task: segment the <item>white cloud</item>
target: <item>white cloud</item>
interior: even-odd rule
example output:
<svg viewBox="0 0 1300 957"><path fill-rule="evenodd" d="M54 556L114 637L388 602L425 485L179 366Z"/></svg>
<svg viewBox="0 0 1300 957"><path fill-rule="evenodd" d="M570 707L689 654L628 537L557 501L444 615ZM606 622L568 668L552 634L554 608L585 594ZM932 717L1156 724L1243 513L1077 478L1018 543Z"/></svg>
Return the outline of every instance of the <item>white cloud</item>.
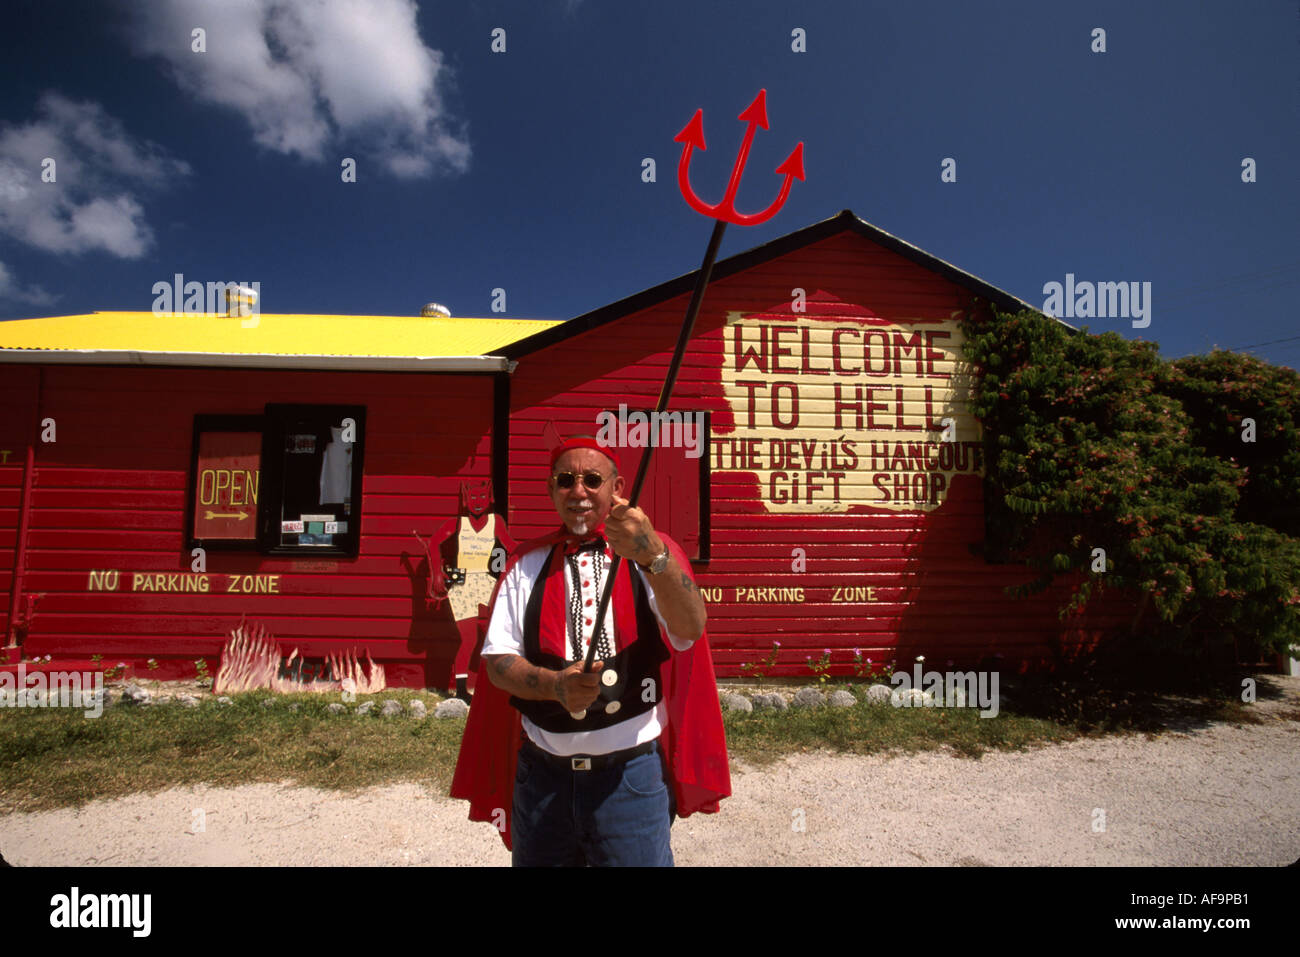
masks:
<svg viewBox="0 0 1300 957"><path fill-rule="evenodd" d="M0 127L0 234L43 250L58 253L78 253L101 250L123 258L140 258L154 239L134 190L161 186L190 172L186 163L170 158L160 146L128 135L122 124L96 103L73 101L55 92L44 93L37 105L37 117L31 124ZM54 181L42 179L48 165Z"/></svg>
<svg viewBox="0 0 1300 957"><path fill-rule="evenodd" d="M442 171L464 172L469 166L470 148L462 127L448 113L439 94L451 77L440 53L426 46L419 36L414 0L222 0L168 0L141 6L131 37L138 52L162 57L179 86L197 99L234 109L250 124L255 142L272 150L316 161L342 158L344 149L371 158L395 176L410 178ZM204 28L206 52L193 52L191 34L196 27Z"/></svg>
<svg viewBox="0 0 1300 957"><path fill-rule="evenodd" d="M18 285L3 262L0 262L0 302L15 302L39 306L47 305L55 301L58 297L51 294L39 286L34 286L23 288Z"/></svg>

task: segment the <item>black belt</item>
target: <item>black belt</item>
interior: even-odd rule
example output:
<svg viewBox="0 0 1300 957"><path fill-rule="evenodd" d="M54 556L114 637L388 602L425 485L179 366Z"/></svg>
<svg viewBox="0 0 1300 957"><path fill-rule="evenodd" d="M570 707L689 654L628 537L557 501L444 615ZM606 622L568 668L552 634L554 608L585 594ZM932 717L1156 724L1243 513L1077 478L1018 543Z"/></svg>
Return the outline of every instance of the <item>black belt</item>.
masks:
<svg viewBox="0 0 1300 957"><path fill-rule="evenodd" d="M532 756L543 760L558 768L575 771L602 770L619 766L636 757L654 752L658 741L653 739L635 747L606 754L559 756L543 750L525 736L521 748Z"/></svg>

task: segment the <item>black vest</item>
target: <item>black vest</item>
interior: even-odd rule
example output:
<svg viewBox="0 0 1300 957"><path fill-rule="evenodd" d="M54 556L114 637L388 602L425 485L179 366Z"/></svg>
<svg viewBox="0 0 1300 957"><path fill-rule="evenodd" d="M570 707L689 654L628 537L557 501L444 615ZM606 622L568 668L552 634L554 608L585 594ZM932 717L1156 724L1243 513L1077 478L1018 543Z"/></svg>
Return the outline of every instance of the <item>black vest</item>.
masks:
<svg viewBox="0 0 1300 957"><path fill-rule="evenodd" d="M626 636L620 636L622 646L613 658L605 661L605 668L615 670L620 680L611 687L601 686L600 696L588 709L584 719L575 720L558 701L525 700L511 695L510 703L539 727L550 733L573 733L603 729L654 709L662 698L660 667L671 655L640 576L628 569L636 616L637 640L626 646ZM540 642L540 622L544 593L549 581L556 545L548 555L527 603L523 628L525 658L534 665L558 671L573 663L541 649ZM618 701L619 707L612 714L605 708L610 701ZM562 564L566 584L568 569Z"/></svg>

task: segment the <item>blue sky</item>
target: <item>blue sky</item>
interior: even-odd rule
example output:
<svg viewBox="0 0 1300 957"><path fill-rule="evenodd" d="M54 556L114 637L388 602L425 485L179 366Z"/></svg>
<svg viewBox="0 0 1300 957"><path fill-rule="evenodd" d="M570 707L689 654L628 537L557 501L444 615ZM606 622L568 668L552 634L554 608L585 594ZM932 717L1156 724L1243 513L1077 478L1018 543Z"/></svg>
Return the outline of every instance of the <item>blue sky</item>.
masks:
<svg viewBox="0 0 1300 957"><path fill-rule="evenodd" d="M1300 358L1295 298L1299 291L1300 11L1294 1L1109 3L1037 2L601 2L574 0L450 3L403 0L143 0L137 3L8 0L0 63L0 319L151 308L153 284L182 272L187 279L260 282L263 312L414 314L430 299L461 315L491 316L493 289L505 289L507 317L566 319L697 268L711 227L677 193L675 135L701 107L709 149L692 160L692 178L705 200L719 199L745 128L735 117L765 87L771 130L758 132L737 205L745 212L766 206L780 182L772 171L802 139L807 173L777 217L755 228L729 227L721 255L732 255L850 208L862 218L1036 305L1049 281L1151 282L1151 326L1136 331L1126 319L1091 319L1089 328L1158 340L1166 357L1285 340L1250 351L1293 368ZM341 181L343 158L357 161L356 183ZM56 182L41 182L43 158L56 159ZM956 160L956 182L940 181L944 158ZM656 182L642 182L643 158L656 160ZM205 29L205 53L193 51L192 27ZM1256 182L1241 181L1245 157L1256 161ZM1105 30L1105 52L1093 52L1095 28ZM496 29L505 30L505 52L492 51ZM806 52L791 49L802 29Z"/></svg>

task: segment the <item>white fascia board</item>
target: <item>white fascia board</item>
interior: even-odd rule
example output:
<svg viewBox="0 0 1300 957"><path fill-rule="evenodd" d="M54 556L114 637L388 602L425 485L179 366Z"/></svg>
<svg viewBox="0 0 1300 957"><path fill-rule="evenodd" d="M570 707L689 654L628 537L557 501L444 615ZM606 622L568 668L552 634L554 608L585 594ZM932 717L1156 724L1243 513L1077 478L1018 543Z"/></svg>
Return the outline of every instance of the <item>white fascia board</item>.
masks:
<svg viewBox="0 0 1300 957"><path fill-rule="evenodd" d="M328 370L488 373L507 371L508 361L502 356L369 356L146 352L131 350L0 349L0 363L172 366L195 366L237 368L278 368Z"/></svg>

